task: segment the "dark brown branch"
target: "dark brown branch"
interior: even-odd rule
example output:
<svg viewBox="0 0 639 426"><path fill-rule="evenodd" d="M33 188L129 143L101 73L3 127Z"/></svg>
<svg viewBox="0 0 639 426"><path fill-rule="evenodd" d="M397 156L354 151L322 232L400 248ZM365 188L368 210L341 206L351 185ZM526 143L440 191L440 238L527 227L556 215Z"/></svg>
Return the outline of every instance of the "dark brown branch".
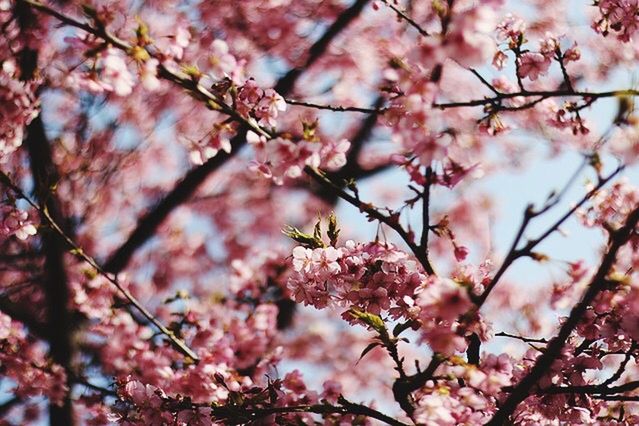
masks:
<svg viewBox="0 0 639 426"><path fill-rule="evenodd" d="M602 383L601 386L606 386L611 384L619 380L625 371L626 367L634 355L634 353L637 348L637 343L633 341L632 345L626 353L624 357L619 366L613 375Z"/></svg>
<svg viewBox="0 0 639 426"><path fill-rule="evenodd" d="M305 405L276 407L255 408L243 407L227 407L225 406L212 408L213 418L218 421L222 421L227 420L235 422L239 421L248 422L253 422L274 414L304 413L327 414L339 414L344 415L348 414L361 415L379 420L387 424L395 426L407 426L406 424L394 419L368 407L359 404L349 403L349 406L337 406L326 404Z"/></svg>
<svg viewBox="0 0 639 426"><path fill-rule="evenodd" d="M514 339L519 340L526 343L535 343L544 344L548 343L548 339L538 338L532 338L521 336L511 334L504 332L499 332L494 335L497 337L505 337Z"/></svg>
<svg viewBox="0 0 639 426"><path fill-rule="evenodd" d="M364 8L371 0L356 0L348 9L344 10L320 38L310 47L308 55L303 65L289 70L275 85L274 90L283 96L288 95L293 89L300 76L307 70L323 55L330 44L348 25L360 15Z"/></svg>
<svg viewBox="0 0 639 426"><path fill-rule="evenodd" d="M406 378L400 378L396 379L392 387L394 398L399 404L402 409L410 416L412 416L415 410L413 403L413 398L411 394L425 385L427 381L431 379L439 366L444 362L445 358L439 354L435 353L426 369Z"/></svg>
<svg viewBox="0 0 639 426"><path fill-rule="evenodd" d="M610 386L604 383L597 385L567 386L556 386L540 390L539 394L563 394L567 393L574 394L590 394L607 395L618 394L635 390L639 388L639 381L632 381L621 385L615 386Z"/></svg>
<svg viewBox="0 0 639 426"><path fill-rule="evenodd" d="M433 173L432 169L430 166L426 168L425 178L425 182L422 197L423 202L422 205L422 231L420 241L420 245L425 252L428 257L428 245L430 226L430 196L432 175Z"/></svg>
<svg viewBox="0 0 639 426"><path fill-rule="evenodd" d="M71 316L67 308L69 297L69 291L64 262L64 254L66 250L66 245L63 239L50 228L41 228L43 251L45 255L44 269L45 277L43 285L46 297L47 313L47 330L46 334L49 338L50 354L53 361L62 366L67 374L67 381L70 376L72 356L71 335L72 331ZM58 173L52 160L51 148L46 136L41 116L37 116L28 126L25 144L28 150L36 195L39 201L41 211L46 211L58 223L62 224L66 222L57 196L52 190L59 179ZM49 404L50 418L51 425L74 425L70 396L67 392L60 407L54 403ZM70 390L72 385L69 380L67 384Z"/></svg>
<svg viewBox="0 0 639 426"><path fill-rule="evenodd" d="M466 352L467 356L467 362L472 365L479 365L480 361L480 356L481 342L480 338L477 333L473 333L467 338L469 342L467 350Z"/></svg>
<svg viewBox="0 0 639 426"><path fill-rule="evenodd" d="M168 216L174 209L189 199L201 184L212 174L222 166L240 150L246 143L247 128L243 126L239 130L237 135L231 141L232 149L230 154L221 152L207 161L202 165L191 170L185 176L156 206L139 219L138 224L128 238L109 258L104 266L106 271L116 273L124 269L137 249L145 243L156 232L157 228ZM369 0L360 0L343 12L316 43L311 46L308 57L303 67L292 69L275 84L275 89L280 95L285 96L291 91L300 76L323 55L331 41L356 18Z"/></svg>
<svg viewBox="0 0 639 426"><path fill-rule="evenodd" d="M628 395L630 396L624 395L593 395L591 396L594 400L595 399L610 401L618 401L635 402L639 402L639 395Z"/></svg>
<svg viewBox="0 0 639 426"><path fill-rule="evenodd" d="M429 37L431 35L409 16L389 1L387 0L381 0L385 5L395 12L399 19L401 19L408 23L412 27L418 31L421 35L425 37Z"/></svg>
<svg viewBox="0 0 639 426"><path fill-rule="evenodd" d="M565 191L563 189L557 196L549 198L549 201L540 210L535 210L532 205L528 206L524 213L522 221L509 251L504 260L483 293L475 300L477 307L481 307L489 295L503 275L513 262L518 259L532 254L532 250L554 232L584 204L595 195L604 186L622 171L625 167L621 166L605 178L601 178L595 187L590 191L551 226L537 238L530 240L521 248L518 247L529 224L532 219L544 213L554 206Z"/></svg>
<svg viewBox="0 0 639 426"><path fill-rule="evenodd" d="M383 113L387 110L383 108L369 108L350 106L346 106L323 104L318 104L309 102L290 99L286 99L286 103L290 105L301 106L303 107L336 112L352 112L372 114L378 115Z"/></svg>
<svg viewBox="0 0 639 426"><path fill-rule="evenodd" d="M639 220L639 207L636 208L629 214L625 224L619 229L611 233L610 239L607 250L596 273L590 283L580 302L572 308L571 313L560 329L557 335L550 341L529 372L517 385L487 425L497 426L506 423L509 417L520 403L529 395L531 389L550 368L552 364L557 358L570 335L581 320L587 309L605 285L607 275L615 264L618 251L625 245L635 229Z"/></svg>
<svg viewBox="0 0 639 426"><path fill-rule="evenodd" d="M626 90L618 90L602 92L593 92L565 90L543 91L529 91L525 90L512 93L500 93L492 97L486 97L482 99L478 99L467 101L443 103L434 103L433 107L442 109L466 107L475 107L489 105L498 105L505 100L520 97L538 97L543 99L557 97L578 97L586 99L596 99L612 97L629 96L639 96L639 90L628 89ZM508 107L500 108L500 110L508 109Z"/></svg>

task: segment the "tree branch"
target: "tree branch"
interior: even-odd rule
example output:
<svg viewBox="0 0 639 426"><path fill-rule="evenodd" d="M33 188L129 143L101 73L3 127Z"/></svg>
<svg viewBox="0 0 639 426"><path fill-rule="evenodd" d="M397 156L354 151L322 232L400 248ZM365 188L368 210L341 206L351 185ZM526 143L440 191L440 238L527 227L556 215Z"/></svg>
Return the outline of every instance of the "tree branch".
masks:
<svg viewBox="0 0 639 426"><path fill-rule="evenodd" d="M124 269L137 249L145 243L156 231L158 227L174 209L189 199L201 184L212 174L221 167L241 149L246 143L246 134L249 129L241 127L231 142L232 149L230 153L220 152L202 165L191 170L185 176L157 205L140 218L136 227L127 239L109 258L105 263L104 267L106 271L116 273ZM318 41L311 46L309 56L302 67L292 69L276 83L275 89L280 95L285 96L291 91L300 76L323 55L331 41L356 18L369 0L360 0L341 14Z"/></svg>
<svg viewBox="0 0 639 426"><path fill-rule="evenodd" d="M68 390L61 406L49 403L50 419L51 425L70 425L74 424L70 397L71 385L69 378L71 374L72 349L71 338L72 329L71 316L67 308L69 297L69 291L64 262L65 244L58 234L51 229L42 227L41 231L43 251L45 255L44 270L44 291L46 296L47 316L46 334L49 341L51 358L58 364L63 367L66 373ZM66 221L63 215L59 199L52 189L59 179L58 173L52 160L51 148L47 139L41 117L37 116L28 126L25 142L29 155L35 191L40 204L38 209L41 213L45 211L58 223L64 224Z"/></svg>
<svg viewBox="0 0 639 426"><path fill-rule="evenodd" d="M492 97L486 97L482 99L477 99L468 101L441 103L434 103L433 107L441 109L445 109L465 107L474 107L490 105L500 105L502 101L509 99L520 97L539 97L540 100L557 97L578 97L586 99L597 99L610 97L633 96L639 96L639 90L629 89L616 90L601 92L573 91L569 90L541 91L532 91L524 90L512 93L500 93ZM508 109L508 107L497 107L498 111Z"/></svg>
<svg viewBox="0 0 639 426"><path fill-rule="evenodd" d="M571 313L560 329L557 335L550 341L529 372L516 386L513 391L504 402L487 425L496 426L504 424L517 407L529 394L530 390L549 369L560 353L566 341L584 315L588 307L603 288L606 282L606 277L616 262L617 254L621 247L625 245L635 229L639 220L639 207L636 207L628 216L625 225L611 234L608 249L602 260L598 269L580 302L572 308Z"/></svg>
<svg viewBox="0 0 639 426"><path fill-rule="evenodd" d="M346 201L359 209L371 218L379 221L385 224L395 231L408 246L423 267L426 273L430 275L436 274L423 249L415 243L413 235L408 232L402 227L397 218L384 214L369 203L363 202L356 197L349 194L343 189L324 174L307 166L304 170L309 176L321 185L334 192L340 198Z"/></svg>

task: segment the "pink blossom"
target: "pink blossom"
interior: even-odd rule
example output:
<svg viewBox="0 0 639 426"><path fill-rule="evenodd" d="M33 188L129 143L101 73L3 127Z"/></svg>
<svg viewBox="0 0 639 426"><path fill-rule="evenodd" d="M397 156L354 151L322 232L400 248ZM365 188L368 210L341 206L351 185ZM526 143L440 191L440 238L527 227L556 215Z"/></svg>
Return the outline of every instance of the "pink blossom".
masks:
<svg viewBox="0 0 639 426"><path fill-rule="evenodd" d="M533 81L537 80L540 75L546 74L551 63L551 60L539 53L528 52L521 55L518 59L518 73L519 77L524 78L528 77L529 79Z"/></svg>
<svg viewBox="0 0 639 426"><path fill-rule="evenodd" d="M448 321L456 320L460 315L466 313L472 305L466 289L459 284L449 279L431 279L429 284L419 295L418 304L422 309L424 317L433 317Z"/></svg>
<svg viewBox="0 0 639 426"><path fill-rule="evenodd" d="M160 87L161 83L157 76L157 68L159 64L159 60L152 58L143 63L140 69L140 80L144 88L150 91L156 90Z"/></svg>
<svg viewBox="0 0 639 426"><path fill-rule="evenodd" d="M498 50L493 57L492 65L498 70L502 70L504 67L508 58L506 54L500 50Z"/></svg>
<svg viewBox="0 0 639 426"><path fill-rule="evenodd" d="M120 51L113 48L108 48L102 62L103 70L101 76L101 81L106 85L104 86L119 96L125 96L131 94L133 89L134 81L132 76L128 69L128 68Z"/></svg>
<svg viewBox="0 0 639 426"><path fill-rule="evenodd" d="M341 255L340 251L332 247L325 248L318 248L314 249L311 257L312 267L315 272L320 276L328 276L339 272L341 268L337 261Z"/></svg>
<svg viewBox="0 0 639 426"><path fill-rule="evenodd" d="M29 214L25 211L21 210L9 205L2 205L0 208L0 235L9 236L14 235L21 240L26 240L28 237L36 234L36 229L29 219Z"/></svg>
<svg viewBox="0 0 639 426"><path fill-rule="evenodd" d="M279 112L286 111L287 105L283 97L281 96L272 89L267 89L259 103L256 115L261 121L271 126L275 126Z"/></svg>
<svg viewBox="0 0 639 426"><path fill-rule="evenodd" d="M218 79L227 76L231 76L237 65L237 61L233 55L229 53L229 48L226 42L216 38L211 45L211 53L209 57L209 63L210 63L213 76Z"/></svg>
<svg viewBox="0 0 639 426"><path fill-rule="evenodd" d="M35 93L35 82L23 82L18 80L16 64L13 60L7 60L1 63L0 74L0 118L2 119L0 123L0 164L7 162L10 154L17 150L21 146L24 135L24 127L30 123L39 113L39 105Z"/></svg>
<svg viewBox="0 0 639 426"><path fill-rule="evenodd" d="M579 48L575 42L573 46L566 50L563 55L565 61L568 62L573 62L578 61L581 57L581 53Z"/></svg>
<svg viewBox="0 0 639 426"><path fill-rule="evenodd" d="M321 158L322 156L325 160L326 167L330 170L334 170L343 167L346 163L346 154L350 147L350 143L347 139L342 139L335 144L331 144L326 146L322 149Z"/></svg>
<svg viewBox="0 0 639 426"><path fill-rule="evenodd" d="M312 260L313 250L299 246L298 246L293 249L293 265L296 271L301 272L310 272L312 265Z"/></svg>
<svg viewBox="0 0 639 426"><path fill-rule="evenodd" d="M459 262L461 262L465 260L469 252L469 250L464 246L460 246L456 245L454 248L454 252L456 260Z"/></svg>

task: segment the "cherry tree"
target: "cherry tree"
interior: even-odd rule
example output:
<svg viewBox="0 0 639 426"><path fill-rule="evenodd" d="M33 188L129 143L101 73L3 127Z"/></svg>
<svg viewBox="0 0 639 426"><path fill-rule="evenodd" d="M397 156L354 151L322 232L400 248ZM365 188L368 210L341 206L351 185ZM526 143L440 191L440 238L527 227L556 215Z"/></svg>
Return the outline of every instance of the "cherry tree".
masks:
<svg viewBox="0 0 639 426"><path fill-rule="evenodd" d="M0 424L102 425L341 424L438 425L639 424L639 187L632 185L633 167L639 155L639 117L634 110L633 72L638 62L639 3L635 0L556 1L542 0L332 0L84 1L0 0L0 373ZM499 195L508 188L507 175L534 168L545 171L550 157L581 159L566 181L547 175L555 190L534 201L545 186L516 189L532 200L524 210L499 207ZM514 216L521 224L509 231L510 247L496 243L495 226ZM593 236L585 258L579 240L568 228Z"/></svg>

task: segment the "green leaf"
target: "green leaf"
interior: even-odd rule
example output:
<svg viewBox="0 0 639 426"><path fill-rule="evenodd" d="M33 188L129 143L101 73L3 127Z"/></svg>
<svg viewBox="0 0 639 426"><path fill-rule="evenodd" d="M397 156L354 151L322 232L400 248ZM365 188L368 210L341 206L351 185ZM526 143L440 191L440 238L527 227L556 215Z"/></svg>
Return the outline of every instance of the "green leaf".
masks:
<svg viewBox="0 0 639 426"><path fill-rule="evenodd" d="M331 213L328 218L329 222L327 233L327 235L329 238L331 246L336 247L338 238L340 231L337 224L337 219L334 212Z"/></svg>
<svg viewBox="0 0 639 426"><path fill-rule="evenodd" d="M356 364L357 365L364 357L364 356L376 347L382 345L378 342L373 342L366 346L366 347L362 352Z"/></svg>
<svg viewBox="0 0 639 426"><path fill-rule="evenodd" d="M318 248L322 248L326 247L323 241L315 235L311 235L303 232L297 228L292 226L286 226L282 231L285 235L299 243L304 246L311 249Z"/></svg>
<svg viewBox="0 0 639 426"><path fill-rule="evenodd" d="M317 136L316 131L318 125L318 121L316 118L315 121L311 122L302 121L303 133L303 139L310 142L315 142L320 140Z"/></svg>
<svg viewBox="0 0 639 426"><path fill-rule="evenodd" d="M385 323L381 317L375 314L369 313L352 308L348 311L353 317L363 322L372 328L376 331L381 334L386 333Z"/></svg>
<svg viewBox="0 0 639 426"><path fill-rule="evenodd" d="M321 217L318 217L318 220L314 226L314 232L313 237L318 240L322 241L321 234Z"/></svg>

